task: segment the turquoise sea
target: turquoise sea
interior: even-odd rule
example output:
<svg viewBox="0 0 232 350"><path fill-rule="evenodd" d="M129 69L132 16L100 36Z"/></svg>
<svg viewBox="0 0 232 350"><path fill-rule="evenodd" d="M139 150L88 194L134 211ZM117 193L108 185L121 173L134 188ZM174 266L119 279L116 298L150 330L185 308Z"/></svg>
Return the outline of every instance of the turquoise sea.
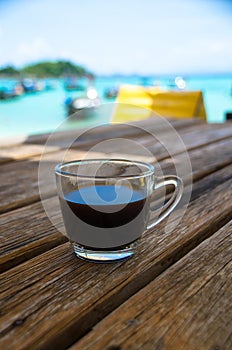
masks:
<svg viewBox="0 0 232 350"><path fill-rule="evenodd" d="M24 95L10 100L0 100L0 138L24 134L33 134L52 131L66 118L65 100L69 97L75 97L78 92L66 92L63 87L64 82L61 80L52 80L51 83L54 89ZM193 77L185 78L188 90L202 90L206 107L208 123L215 122L222 123L225 119L225 113L232 110L232 75L230 76L202 77ZM108 100L104 97L104 93L107 88L113 88L118 87L123 84L153 85L158 82L162 86L167 86L170 82L170 78L129 76L129 77L117 76L111 77L96 77L94 85L97 90L102 102L112 102L112 100ZM110 120L106 115L102 115L102 120L92 118L88 120L81 120L76 123L79 127L87 127L99 123L106 123ZM12 85L16 82L12 80L0 80L0 88ZM67 127L72 127L68 124Z"/></svg>

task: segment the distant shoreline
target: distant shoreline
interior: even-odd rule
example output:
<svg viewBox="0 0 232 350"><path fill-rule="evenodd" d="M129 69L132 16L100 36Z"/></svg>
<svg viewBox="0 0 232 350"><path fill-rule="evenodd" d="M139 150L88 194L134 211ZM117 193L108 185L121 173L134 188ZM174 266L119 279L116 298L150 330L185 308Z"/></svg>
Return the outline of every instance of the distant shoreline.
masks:
<svg viewBox="0 0 232 350"><path fill-rule="evenodd" d="M204 73L194 74L196 73L190 74L158 74L160 75L152 74L148 75L138 74L95 74L94 77L99 79L100 78L112 78L116 79L123 78L143 78L166 79L170 79L174 78L178 76L184 77L185 79L192 78L197 78L201 79L210 78L216 79L221 77L224 78L231 78L232 80L232 72L230 73ZM21 79L25 78L44 79L64 79L70 76L66 75L56 77L48 75L43 77L27 74L20 74L14 75L0 74L0 79ZM87 77L84 75L82 76L77 76L75 77L81 79Z"/></svg>

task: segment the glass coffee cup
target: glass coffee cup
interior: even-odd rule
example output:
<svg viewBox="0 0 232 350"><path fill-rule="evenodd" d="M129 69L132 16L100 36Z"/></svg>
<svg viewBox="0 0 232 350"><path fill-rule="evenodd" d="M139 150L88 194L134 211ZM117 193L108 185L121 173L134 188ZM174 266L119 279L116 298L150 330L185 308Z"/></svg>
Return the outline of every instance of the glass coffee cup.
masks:
<svg viewBox="0 0 232 350"><path fill-rule="evenodd" d="M112 262L129 258L135 253L139 240L143 234L169 215L179 202L183 193L183 183L181 179L174 175L165 176L161 181L155 176L155 168L149 163L119 159L84 159L59 164L55 167L57 188L67 236L72 244L76 257L96 262ZM174 186L174 191L168 202L160 207L161 215L150 223L152 195L160 188L169 185Z"/></svg>

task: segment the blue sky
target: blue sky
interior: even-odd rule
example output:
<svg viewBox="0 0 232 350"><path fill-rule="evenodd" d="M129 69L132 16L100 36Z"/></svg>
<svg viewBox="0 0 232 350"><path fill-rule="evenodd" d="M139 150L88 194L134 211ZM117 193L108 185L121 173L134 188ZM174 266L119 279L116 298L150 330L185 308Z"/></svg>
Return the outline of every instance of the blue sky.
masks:
<svg viewBox="0 0 232 350"><path fill-rule="evenodd" d="M144 74L166 74L221 73L232 72L232 1L226 0L121 0L114 1L104 0L0 0L0 66L7 64L13 64L19 66L40 60L51 59L68 59L84 65L97 74L110 74L114 73L131 74L135 73Z"/></svg>

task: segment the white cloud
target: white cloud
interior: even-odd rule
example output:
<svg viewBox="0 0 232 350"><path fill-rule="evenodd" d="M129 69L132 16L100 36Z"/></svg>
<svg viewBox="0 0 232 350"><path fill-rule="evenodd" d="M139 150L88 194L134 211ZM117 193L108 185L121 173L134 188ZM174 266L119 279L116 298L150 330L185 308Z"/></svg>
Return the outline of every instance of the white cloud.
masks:
<svg viewBox="0 0 232 350"><path fill-rule="evenodd" d="M226 52L229 47L231 47L231 44L226 42L227 41L220 41L214 40L216 41L209 42L208 46L208 50L213 53L221 53Z"/></svg>
<svg viewBox="0 0 232 350"><path fill-rule="evenodd" d="M16 59L17 57L17 62L21 63L21 64L25 62L32 61L40 59L49 58L53 55L53 51L51 46L44 38L38 37L31 42L21 42L18 47L15 51Z"/></svg>

